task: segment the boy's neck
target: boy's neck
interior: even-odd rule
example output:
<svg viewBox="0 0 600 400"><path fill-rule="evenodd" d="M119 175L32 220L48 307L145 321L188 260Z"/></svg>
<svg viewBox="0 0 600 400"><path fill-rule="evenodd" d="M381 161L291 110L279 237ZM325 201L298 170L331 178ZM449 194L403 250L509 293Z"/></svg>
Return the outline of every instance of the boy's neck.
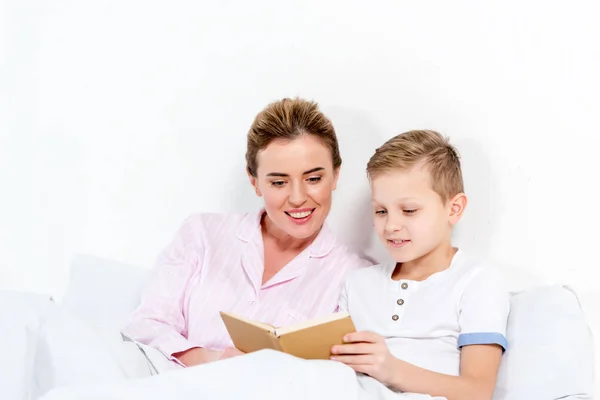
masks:
<svg viewBox="0 0 600 400"><path fill-rule="evenodd" d="M433 274L447 269L450 265L452 260L458 249L453 247L450 243L448 243L434 249L434 250L417 259L404 263L397 263L391 277L394 280L399 280L404 279L408 280L423 281Z"/></svg>

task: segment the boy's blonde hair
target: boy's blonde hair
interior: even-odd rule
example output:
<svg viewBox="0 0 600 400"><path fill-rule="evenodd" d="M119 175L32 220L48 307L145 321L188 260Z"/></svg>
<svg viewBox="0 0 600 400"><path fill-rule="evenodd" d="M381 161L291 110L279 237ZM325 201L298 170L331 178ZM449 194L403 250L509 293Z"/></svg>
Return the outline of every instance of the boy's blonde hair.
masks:
<svg viewBox="0 0 600 400"><path fill-rule="evenodd" d="M445 201L464 191L464 187L460 161L458 152L450 143L448 139L436 131L428 130L413 130L395 136L379 147L369 161L367 167L367 174L371 181L379 175L396 170L406 170L422 163L430 172L432 189Z"/></svg>

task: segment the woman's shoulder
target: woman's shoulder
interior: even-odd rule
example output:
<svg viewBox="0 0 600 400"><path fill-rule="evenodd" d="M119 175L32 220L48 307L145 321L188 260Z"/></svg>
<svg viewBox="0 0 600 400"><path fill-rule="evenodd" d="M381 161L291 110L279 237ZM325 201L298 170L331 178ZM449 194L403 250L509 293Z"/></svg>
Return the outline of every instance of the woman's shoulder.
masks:
<svg viewBox="0 0 600 400"><path fill-rule="evenodd" d="M201 212L196 212L188 215L182 222L181 227L182 231L197 235L199 234L206 237L216 237L233 234L242 234L246 231L256 228L256 213L249 212L243 213ZM209 234L209 236L204 235Z"/></svg>
<svg viewBox="0 0 600 400"><path fill-rule="evenodd" d="M349 270L360 269L364 267L372 266L373 262L369 258L364 255L358 250L352 249L345 244L339 242L334 238L331 250L328 255L331 259L335 259L338 263L342 263L349 266Z"/></svg>

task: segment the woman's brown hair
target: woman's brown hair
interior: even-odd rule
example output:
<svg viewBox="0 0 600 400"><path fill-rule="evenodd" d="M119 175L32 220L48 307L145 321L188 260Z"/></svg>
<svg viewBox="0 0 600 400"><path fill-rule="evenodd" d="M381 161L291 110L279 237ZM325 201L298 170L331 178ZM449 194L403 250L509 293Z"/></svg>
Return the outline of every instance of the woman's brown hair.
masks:
<svg viewBox="0 0 600 400"><path fill-rule="evenodd" d="M334 169L340 168L342 162L339 151L339 147L336 134L332 123L319 109L317 103L297 98L293 99L286 98L279 101L271 103L256 116L247 136L247 143L246 160L248 173L253 177L257 177L257 155L259 151L264 149L272 142L276 140L292 140L304 135L311 135L319 139L330 151Z"/></svg>

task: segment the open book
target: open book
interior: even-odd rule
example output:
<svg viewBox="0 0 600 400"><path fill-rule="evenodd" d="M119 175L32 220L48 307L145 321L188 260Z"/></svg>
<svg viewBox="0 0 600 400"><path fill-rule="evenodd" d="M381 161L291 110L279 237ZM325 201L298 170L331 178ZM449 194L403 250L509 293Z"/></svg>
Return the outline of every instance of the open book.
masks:
<svg viewBox="0 0 600 400"><path fill-rule="evenodd" d="M252 321L230 313L220 312L221 316L236 348L247 353L264 349L278 350L305 359L329 359L332 346L343 343L343 336L356 330L348 313L344 312L335 313L329 316L305 321L279 328L256 321Z"/></svg>

